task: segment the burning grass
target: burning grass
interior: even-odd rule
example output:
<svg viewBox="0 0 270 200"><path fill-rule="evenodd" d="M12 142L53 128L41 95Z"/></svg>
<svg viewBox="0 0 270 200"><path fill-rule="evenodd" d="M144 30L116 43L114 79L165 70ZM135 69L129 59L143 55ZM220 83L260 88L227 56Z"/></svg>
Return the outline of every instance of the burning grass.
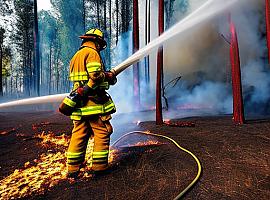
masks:
<svg viewBox="0 0 270 200"><path fill-rule="evenodd" d="M36 138L38 138L42 139L41 144L44 146L55 145L59 145L65 147L67 147L69 143L70 140L69 137L64 134L63 134L60 136L54 136L56 135L52 132L50 132L47 134L43 131L42 133L37 135Z"/></svg>
<svg viewBox="0 0 270 200"><path fill-rule="evenodd" d="M72 181L71 179L67 179L66 174L66 160L65 151L67 147L69 142L69 138L65 135L57 136L50 132L47 134L43 132L34 137L43 140L39 143L43 147L49 148L48 152L39 156L39 158L33 161L29 161L24 164L24 168L14 170L14 172L0 181L0 199L10 199L26 197L35 194L42 194L46 191L52 187L56 185L61 181L67 180ZM88 145L86 157L86 162L90 164L91 158L91 153L93 146L93 140L90 140ZM113 149L110 153L109 162L113 162L114 159L117 155L117 151ZM49 149L55 149L54 146L57 146L57 152ZM92 177L85 173L84 178Z"/></svg>
<svg viewBox="0 0 270 200"><path fill-rule="evenodd" d="M65 179L65 154L62 152L53 153L43 154L37 159L32 162L25 162L25 169L17 169L11 174L7 177L1 180L0 181L0 195L1 199L21 198L22 197L28 196L34 193L43 193L47 189L57 184L61 180Z"/></svg>

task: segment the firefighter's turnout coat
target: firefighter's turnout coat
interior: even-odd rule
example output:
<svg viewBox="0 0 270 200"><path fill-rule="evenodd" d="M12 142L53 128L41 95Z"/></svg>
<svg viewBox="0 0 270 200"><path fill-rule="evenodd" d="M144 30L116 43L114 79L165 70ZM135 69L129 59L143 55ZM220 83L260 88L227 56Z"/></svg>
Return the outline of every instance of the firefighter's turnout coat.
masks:
<svg viewBox="0 0 270 200"><path fill-rule="evenodd" d="M115 112L115 106L112 100L105 90L109 89L109 85L105 78L104 67L99 53L97 50L94 42L88 41L83 43L81 47L71 60L70 65L70 73L69 78L73 83L73 90L75 90L79 87L83 86L87 84L91 89L92 93L88 97L86 105L80 108L78 108L72 113L71 118L73 121L74 126L71 139L67 153L67 160L68 172L78 171L82 163L84 162L87 145L90 137L94 137L94 144L92 156L91 168L96 171L105 170L108 166L108 160L110 136L113 130L109 121L113 112ZM66 104L73 103L66 100Z"/></svg>

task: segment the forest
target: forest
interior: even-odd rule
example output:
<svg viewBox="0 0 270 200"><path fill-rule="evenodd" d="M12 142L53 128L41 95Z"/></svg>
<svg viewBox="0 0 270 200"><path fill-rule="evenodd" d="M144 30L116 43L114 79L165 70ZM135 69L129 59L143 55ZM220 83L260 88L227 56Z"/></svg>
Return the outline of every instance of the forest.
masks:
<svg viewBox="0 0 270 200"><path fill-rule="evenodd" d="M112 60L116 57L114 49L118 46L120 36L131 30L133 19L139 16L138 6L144 9L144 27L139 27L146 32L140 43L141 47L151 40L150 22L151 8L153 1L149 0L139 2L130 0L94 0L96 1L84 0L75 1L69 0L51 0L52 9L37 11L37 0L3 0L0 4L0 15L1 19L0 28L0 45L1 49L0 60L0 96L12 99L54 94L68 92L70 89L70 84L68 79L69 61L80 45L80 40L78 36L83 34L89 29L95 27L99 28L104 31L105 37L109 45L105 52L101 53L107 69L112 68ZM168 28L172 23L175 0L168 0L164 2L166 20L165 27ZM188 4L188 0L180 0L177 6L182 9L183 13L187 10ZM147 69L147 62L144 62L144 71L140 71L149 83L149 69ZM134 44L132 48L141 48Z"/></svg>

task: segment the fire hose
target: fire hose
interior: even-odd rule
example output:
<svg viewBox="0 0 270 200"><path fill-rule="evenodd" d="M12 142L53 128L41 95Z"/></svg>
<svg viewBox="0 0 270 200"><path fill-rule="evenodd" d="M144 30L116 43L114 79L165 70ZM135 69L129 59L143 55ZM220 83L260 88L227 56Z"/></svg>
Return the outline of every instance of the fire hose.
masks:
<svg viewBox="0 0 270 200"><path fill-rule="evenodd" d="M202 168L199 159L190 151L180 146L176 141L171 138L167 136L162 135L149 132L143 131L132 131L127 133L122 136L112 144L112 146L116 146L114 145L119 142L122 139L127 136L138 133L142 134L156 136L154 137L164 138L170 141L174 144L181 150L187 153L192 156L195 161L196 161L197 165L198 168L196 177L193 180L190 184L175 197L174 200L177 200L181 198L198 180L201 174L202 170Z"/></svg>

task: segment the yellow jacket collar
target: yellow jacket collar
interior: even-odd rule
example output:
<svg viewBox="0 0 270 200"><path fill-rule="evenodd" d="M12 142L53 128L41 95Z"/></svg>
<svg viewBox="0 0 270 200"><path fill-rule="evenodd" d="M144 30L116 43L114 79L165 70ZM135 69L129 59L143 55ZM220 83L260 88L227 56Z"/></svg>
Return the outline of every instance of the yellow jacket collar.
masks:
<svg viewBox="0 0 270 200"><path fill-rule="evenodd" d="M91 41L87 41L85 42L81 45L81 49L83 47L89 47L93 49L97 50L95 43Z"/></svg>

